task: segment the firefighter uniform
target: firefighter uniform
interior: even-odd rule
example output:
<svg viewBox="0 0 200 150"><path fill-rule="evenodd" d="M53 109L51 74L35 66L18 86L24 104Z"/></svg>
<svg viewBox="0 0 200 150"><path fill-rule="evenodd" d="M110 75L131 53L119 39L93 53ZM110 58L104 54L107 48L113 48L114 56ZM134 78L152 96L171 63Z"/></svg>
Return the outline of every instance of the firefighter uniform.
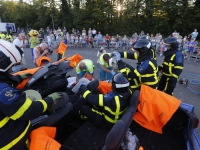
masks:
<svg viewBox="0 0 200 150"><path fill-rule="evenodd" d="M139 90L141 84L140 84L141 82L139 76L136 76L140 73L138 71L128 64L124 62L121 60L120 60L117 62L118 66L119 72L127 76L128 80L130 84L130 89L133 90Z"/></svg>
<svg viewBox="0 0 200 150"><path fill-rule="evenodd" d="M115 91L113 87L113 89L112 93L109 93L105 95L101 94L92 94L86 87L82 85L79 90L81 94L83 99L87 100L88 105L83 105L80 109L80 114L87 117L87 118L97 126L105 129L109 129L116 123L118 119L120 119L123 114L126 110L129 105L130 100L132 93L130 89L129 88L129 84L128 80L124 77L122 77L126 79L126 83L122 85L122 84L117 85L114 87L118 88L125 87L127 86L126 90L119 90ZM115 78L115 76L119 75L123 76L122 74L118 73L112 78ZM113 79L112 80L112 88L114 83Z"/></svg>
<svg viewBox="0 0 200 150"><path fill-rule="evenodd" d="M158 72L156 60L153 58L152 57L152 51L149 51L144 58L140 59L135 52L119 52L121 55L121 57L126 58L138 60L137 67L134 71L134 74L138 77L134 79L137 80L139 79L139 87L142 84L147 85L153 88L157 88L158 84L158 80L157 73Z"/></svg>
<svg viewBox="0 0 200 150"><path fill-rule="evenodd" d="M122 58L126 58L131 59L138 60L138 56L136 52L129 52L123 51L125 52L119 52ZM156 56L155 51L152 47L151 50L150 54L151 54L153 59L156 61L157 60Z"/></svg>
<svg viewBox="0 0 200 150"><path fill-rule="evenodd" d="M1 137L0 144L0 149L3 150L21 150L28 149L29 142L28 140L31 129L31 124L29 119L33 119L37 117L47 109L47 107L52 105L53 104L53 100L49 97L44 100L35 101L34 103L30 99L26 97L25 93L23 93L13 88L13 85L15 85L23 79L19 76L15 77L11 76L9 78L9 73L7 72L1 72L0 77L0 139Z"/></svg>
<svg viewBox="0 0 200 150"><path fill-rule="evenodd" d="M164 53L165 57L163 63L159 66L159 70L163 71L159 82L158 90L166 92L168 94L173 95L173 91L176 85L178 78L181 73L183 69L183 56L181 52L177 50L168 50L165 52Z"/></svg>

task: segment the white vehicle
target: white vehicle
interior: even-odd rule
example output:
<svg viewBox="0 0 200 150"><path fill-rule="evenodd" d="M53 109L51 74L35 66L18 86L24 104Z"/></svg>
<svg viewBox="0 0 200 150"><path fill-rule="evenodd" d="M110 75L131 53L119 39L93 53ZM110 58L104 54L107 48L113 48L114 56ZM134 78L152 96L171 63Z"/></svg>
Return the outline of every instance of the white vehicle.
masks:
<svg viewBox="0 0 200 150"><path fill-rule="evenodd" d="M10 23L0 22L0 32L7 32L6 25L8 24L9 25L11 30L13 31L11 32L16 32L15 23Z"/></svg>

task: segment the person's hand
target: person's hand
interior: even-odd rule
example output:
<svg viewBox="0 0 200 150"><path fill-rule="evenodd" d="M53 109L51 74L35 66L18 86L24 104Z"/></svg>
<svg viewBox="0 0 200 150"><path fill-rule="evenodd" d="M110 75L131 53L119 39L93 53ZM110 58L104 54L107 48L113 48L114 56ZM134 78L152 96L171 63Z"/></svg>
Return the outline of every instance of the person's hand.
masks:
<svg viewBox="0 0 200 150"><path fill-rule="evenodd" d="M54 93L48 95L47 97L49 97L53 99L53 101L54 101L62 97L62 93L58 92L54 92Z"/></svg>
<svg viewBox="0 0 200 150"><path fill-rule="evenodd" d="M110 73L114 76L116 73L113 69Z"/></svg>
<svg viewBox="0 0 200 150"><path fill-rule="evenodd" d="M119 52L115 51L111 53L116 57L117 61L121 60L121 56Z"/></svg>
<svg viewBox="0 0 200 150"><path fill-rule="evenodd" d="M25 74L20 74L21 78L24 79L31 77L32 77L32 74L28 73L23 73Z"/></svg>

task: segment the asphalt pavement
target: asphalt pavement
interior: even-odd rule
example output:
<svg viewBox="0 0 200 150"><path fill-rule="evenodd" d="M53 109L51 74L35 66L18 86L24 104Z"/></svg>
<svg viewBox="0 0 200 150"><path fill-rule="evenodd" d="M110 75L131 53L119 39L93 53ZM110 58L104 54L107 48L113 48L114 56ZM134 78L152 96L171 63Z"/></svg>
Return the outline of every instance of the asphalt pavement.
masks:
<svg viewBox="0 0 200 150"><path fill-rule="evenodd" d="M180 100L185 103L187 103L195 106L195 112L198 117L199 119L200 117L200 108L199 110L200 104L200 95L195 93L190 90L185 86L178 83L177 83L176 87L174 91L174 96ZM75 48L69 47L66 52L64 56L68 57L72 56L77 53L83 56L84 59L90 59L94 62L95 66L94 76L95 78L99 78L99 73L97 61L97 52L99 48ZM191 74L199 75L200 76L200 61L195 63L194 58L189 60L185 59L184 62L184 69L181 75L180 74L180 78L184 77L184 75ZM27 68L34 68L34 65L31 58L30 48L26 48L24 49L26 62L27 64ZM128 59L124 59L122 60L134 67L136 67L136 62L138 61ZM193 85L189 83L189 87L190 87L200 93L200 86L199 84ZM164 58L164 56L159 56L161 55L157 54L157 61L158 65L161 64ZM58 54L54 51L52 55L50 57L54 63L55 60L56 62L57 55ZM69 72L69 74L67 75L75 76L76 74L74 69L73 71ZM198 134L200 135L200 124L197 129ZM105 50L108 52L112 52L115 50L107 49ZM200 77L199 78L195 78L199 80L200 80ZM123 50L119 50L117 51L121 51Z"/></svg>

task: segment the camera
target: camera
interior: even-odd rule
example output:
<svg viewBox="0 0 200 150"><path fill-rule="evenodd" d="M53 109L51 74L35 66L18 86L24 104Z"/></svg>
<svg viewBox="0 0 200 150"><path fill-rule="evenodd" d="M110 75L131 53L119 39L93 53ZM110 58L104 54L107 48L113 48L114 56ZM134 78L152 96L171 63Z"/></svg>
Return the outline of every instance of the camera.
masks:
<svg viewBox="0 0 200 150"><path fill-rule="evenodd" d="M54 53L53 52L53 50L52 50L48 48L49 49L47 49L50 54Z"/></svg>

